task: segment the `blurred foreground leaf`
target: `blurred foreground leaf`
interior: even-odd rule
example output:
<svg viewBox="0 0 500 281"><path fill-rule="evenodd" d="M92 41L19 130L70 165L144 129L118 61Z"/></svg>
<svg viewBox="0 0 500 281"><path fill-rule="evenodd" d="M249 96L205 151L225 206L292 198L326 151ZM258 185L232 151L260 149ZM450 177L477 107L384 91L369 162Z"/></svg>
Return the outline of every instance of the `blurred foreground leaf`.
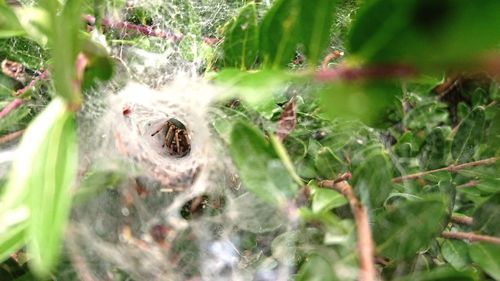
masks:
<svg viewBox="0 0 500 281"><path fill-rule="evenodd" d="M29 216L28 237L30 238L28 250L31 257L31 265L34 271L41 276L46 276L55 264L60 250L62 232L70 211L71 196L69 192L76 175L77 159L77 151L75 121L74 113L69 111L65 102L59 97L51 102L47 108L31 123L24 135L18 150L3 199L5 211L20 206L27 206L29 210Z"/></svg>
<svg viewBox="0 0 500 281"><path fill-rule="evenodd" d="M500 16L500 1L494 0L475 1L463 0L444 0L440 1L428 0L376 0L367 2L360 11L350 33L348 43L351 52L369 63L406 63L421 67L433 67L446 65L463 63L473 59L480 53L493 47L500 42Z"/></svg>
<svg viewBox="0 0 500 281"><path fill-rule="evenodd" d="M8 5L2 2L1 0L0 5L0 38L5 38L24 35L25 32L18 20L15 14Z"/></svg>
<svg viewBox="0 0 500 281"><path fill-rule="evenodd" d="M354 83L350 83L337 83L328 85L320 90L321 103L320 104L325 116L330 119L338 118L338 117L350 119L358 119L370 126L383 126L388 112L396 107L400 103L398 98L401 94L401 87L395 83L389 82L364 82Z"/></svg>

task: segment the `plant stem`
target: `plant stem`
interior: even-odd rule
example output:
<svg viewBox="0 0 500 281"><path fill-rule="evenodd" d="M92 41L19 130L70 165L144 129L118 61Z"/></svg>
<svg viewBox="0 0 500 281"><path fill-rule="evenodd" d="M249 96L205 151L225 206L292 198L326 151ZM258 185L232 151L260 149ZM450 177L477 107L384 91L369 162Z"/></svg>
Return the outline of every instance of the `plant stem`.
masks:
<svg viewBox="0 0 500 281"><path fill-rule="evenodd" d="M453 173L454 173L465 168L479 166L484 165L488 165L496 163L500 158L500 157L491 157L493 158L489 158L476 161L457 165L451 165L447 167L437 169L433 170L416 173L399 177L393 178L392 181L394 183L420 178L426 175L434 173L443 171L447 171Z"/></svg>
<svg viewBox="0 0 500 281"><path fill-rule="evenodd" d="M24 129L21 130L7 134L1 137L0 138L0 145L1 145L8 142L13 140L19 137L24 133Z"/></svg>
<svg viewBox="0 0 500 281"><path fill-rule="evenodd" d="M2 118L18 107L23 103L22 99L16 98L13 100L3 108L0 112L0 118Z"/></svg>
<svg viewBox="0 0 500 281"><path fill-rule="evenodd" d="M467 240L471 242L483 242L500 245L500 238L498 237L488 236L467 232L444 232L440 234L443 238L448 239Z"/></svg>
<svg viewBox="0 0 500 281"><path fill-rule="evenodd" d="M452 216L451 218L451 222L463 225L467 225L469 226L473 224L473 218L467 216L462 215L458 216Z"/></svg>
<svg viewBox="0 0 500 281"><path fill-rule="evenodd" d="M379 65L375 66L367 66L356 68L351 68L343 66L338 67L334 69L321 70L315 73L315 77L317 80L326 82L331 81L351 81L365 79L397 78L406 78L411 77L416 75L416 71L409 66L399 65Z"/></svg>
<svg viewBox="0 0 500 281"><path fill-rule="evenodd" d="M368 215L365 209L353 193L352 188L345 180L337 181L339 180L325 180L318 183L320 187L330 188L335 190L345 196L349 202L352 211L354 216L357 229L357 249L359 257L360 269L360 274L359 281L372 281L377 280L377 276L375 268L374 253L374 243L372 238ZM350 177L350 173L345 173L346 177Z"/></svg>

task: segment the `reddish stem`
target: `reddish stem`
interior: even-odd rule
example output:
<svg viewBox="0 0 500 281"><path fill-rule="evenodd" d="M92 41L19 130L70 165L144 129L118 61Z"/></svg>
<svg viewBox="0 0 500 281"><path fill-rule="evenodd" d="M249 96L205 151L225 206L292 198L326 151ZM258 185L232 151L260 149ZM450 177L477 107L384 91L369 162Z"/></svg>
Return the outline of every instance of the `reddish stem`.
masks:
<svg viewBox="0 0 500 281"><path fill-rule="evenodd" d="M5 106L0 112L0 118L2 118L18 107L23 103L22 99L16 98L15 99Z"/></svg>

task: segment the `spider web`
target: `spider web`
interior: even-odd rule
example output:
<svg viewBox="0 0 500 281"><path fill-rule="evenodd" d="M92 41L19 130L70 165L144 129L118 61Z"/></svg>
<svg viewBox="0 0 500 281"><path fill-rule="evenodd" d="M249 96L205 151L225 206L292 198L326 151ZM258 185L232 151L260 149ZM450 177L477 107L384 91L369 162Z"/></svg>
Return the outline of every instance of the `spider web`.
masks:
<svg viewBox="0 0 500 281"><path fill-rule="evenodd" d="M203 42L203 38L215 36L218 28L242 5L241 1L203 0L199 1L133 1L120 8L110 3L106 10L107 17L119 20L144 21L155 28L183 35L180 41L131 34L124 30L109 30L105 37L94 30L94 38L105 41L118 64L116 78L109 84L86 94L86 101L79 115L80 157L81 184L77 194L92 193L83 200L77 200L68 229L66 245L68 256L75 270L60 277L69 278L75 274L81 279L96 280L288 280L293 269L294 242L295 212L268 205L246 192L241 185L223 144L211 129L209 113L221 90L203 81L202 74L207 65L207 57L217 49ZM150 136L168 118L175 118L185 124L191 138L191 150L187 156L180 158L171 157L162 146L162 135ZM284 235L281 243L276 242L279 235ZM112 180L116 175L120 180Z"/></svg>

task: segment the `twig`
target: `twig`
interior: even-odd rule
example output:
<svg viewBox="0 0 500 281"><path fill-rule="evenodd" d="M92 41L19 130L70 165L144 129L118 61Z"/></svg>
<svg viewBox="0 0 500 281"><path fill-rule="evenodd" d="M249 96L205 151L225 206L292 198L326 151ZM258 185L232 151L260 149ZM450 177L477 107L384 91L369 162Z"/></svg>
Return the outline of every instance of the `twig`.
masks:
<svg viewBox="0 0 500 281"><path fill-rule="evenodd" d="M469 226L473 224L473 218L467 216L462 215L458 216L452 216L450 220L455 223Z"/></svg>
<svg viewBox="0 0 500 281"><path fill-rule="evenodd" d="M334 189L346 197L349 203L354 216L357 229L357 249L359 257L360 269L359 281L372 281L377 280L377 276L375 268L374 249L374 244L372 238L368 215L365 209L353 193L352 188L345 180L337 182L340 178L336 180L329 180L321 181L317 184L321 187ZM350 178L350 174L346 173L345 176Z"/></svg>
<svg viewBox="0 0 500 281"><path fill-rule="evenodd" d="M315 73L315 77L317 80L326 82L339 80L344 81L351 81L364 79L399 78L406 78L415 76L417 74L416 70L415 70L408 66L400 65L378 65L374 66L364 66L359 68L339 67L334 69L322 70Z"/></svg>
<svg viewBox="0 0 500 281"><path fill-rule="evenodd" d="M326 56L324 58L321 65L323 70L327 70L328 68L328 63L332 60L336 59L344 55L344 52L338 51L339 50L334 50L334 51L330 53Z"/></svg>
<svg viewBox="0 0 500 281"><path fill-rule="evenodd" d="M426 175L434 173L443 171L447 171L453 173L454 173L465 168L479 166L484 165L488 165L496 163L500 158L500 157L491 157L493 158L484 159L472 162L456 165L451 165L447 167L437 169L433 170L416 173L399 177L393 178L392 181L394 183L420 178Z"/></svg>
<svg viewBox="0 0 500 281"><path fill-rule="evenodd" d="M469 232L442 232L441 235L444 238L448 239L467 240L471 242L484 242L494 244L499 244L500 246L500 238L491 236L481 235Z"/></svg>
<svg viewBox="0 0 500 281"><path fill-rule="evenodd" d="M456 186L457 189L460 188L472 187L477 185L481 182L478 180L472 180L468 182L460 185Z"/></svg>
<svg viewBox="0 0 500 281"><path fill-rule="evenodd" d="M3 108L0 112L0 118L2 118L21 105L23 101L21 100L23 99L16 98L13 100Z"/></svg>
<svg viewBox="0 0 500 281"><path fill-rule="evenodd" d="M20 96L27 92L27 91L35 86L36 82L46 79L48 75L48 73L45 69L44 71L40 72L40 74L33 79L28 85L23 88L16 91L15 96Z"/></svg>
<svg viewBox="0 0 500 281"><path fill-rule="evenodd" d="M179 41L183 38L183 34L175 34L172 32L163 30L149 26L139 25L126 22L122 21L115 21L105 18L101 19L101 25L108 28L113 29L121 29L133 31L140 33L147 36L158 37L164 39L171 40L175 42ZM90 15L86 15L82 17L87 24L95 25L96 21L95 17Z"/></svg>
<svg viewBox="0 0 500 281"><path fill-rule="evenodd" d="M19 137L24 133L24 130L25 129L10 133L1 137L0 138L0 145L4 144L5 143L9 142Z"/></svg>

